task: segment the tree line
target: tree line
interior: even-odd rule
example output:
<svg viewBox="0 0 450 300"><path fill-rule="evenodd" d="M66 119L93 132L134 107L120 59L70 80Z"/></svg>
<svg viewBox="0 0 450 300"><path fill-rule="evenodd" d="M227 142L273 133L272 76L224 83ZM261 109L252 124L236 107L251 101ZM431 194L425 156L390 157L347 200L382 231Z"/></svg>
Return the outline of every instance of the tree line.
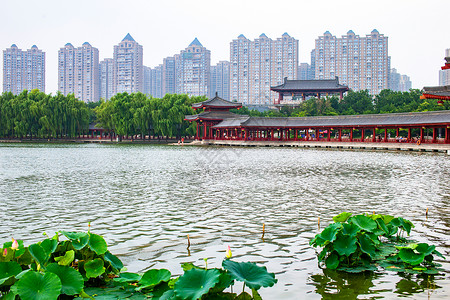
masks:
<svg viewBox="0 0 450 300"><path fill-rule="evenodd" d="M382 91L374 97L365 90L356 92L350 91L341 100L336 96L326 97L319 99L314 97L310 98L294 107L283 106L279 111L271 110L262 112L245 108L239 110L234 110L235 113L254 116L273 117L296 117L313 116L336 115L372 114L389 113L412 112L418 112L442 110L450 110L450 105L449 101L444 101L444 106L439 106L437 100L419 99L422 94L421 90L416 89L412 89L408 92L398 92L386 89Z"/></svg>
<svg viewBox="0 0 450 300"><path fill-rule="evenodd" d="M196 113L192 108L192 104L206 100L204 96L198 97L185 95L169 94L161 98L155 98L149 97L139 92L130 94L124 93L117 94L109 100L87 104L75 98L73 94L65 96L59 92L55 95L47 94L36 90L15 95L9 92L0 95L0 138L74 138L88 133L90 124L96 125L120 138L124 136L160 136L169 137L194 136L196 131L195 123L184 121L184 116ZM311 98L294 107L283 107L279 110L269 110L262 112L244 107L239 110L231 110L237 113L254 116L277 117L293 117L331 115L365 114L430 111L450 109L450 102L444 101L444 106L438 106L436 100L419 99L422 94L420 90L411 90L407 92L396 92L389 90L384 90L374 97L366 91L350 92L341 100L335 96L318 99Z"/></svg>

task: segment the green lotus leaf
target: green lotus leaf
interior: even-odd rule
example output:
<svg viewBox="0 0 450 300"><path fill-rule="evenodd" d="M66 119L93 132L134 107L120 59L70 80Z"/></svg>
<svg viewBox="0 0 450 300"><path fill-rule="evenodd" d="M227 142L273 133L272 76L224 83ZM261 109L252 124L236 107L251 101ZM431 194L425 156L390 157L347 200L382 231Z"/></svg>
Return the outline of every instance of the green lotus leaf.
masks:
<svg viewBox="0 0 450 300"><path fill-rule="evenodd" d="M104 254L107 250L107 244L103 237L100 236L100 235L89 233L89 243L88 241L89 248L97 254L100 255Z"/></svg>
<svg viewBox="0 0 450 300"><path fill-rule="evenodd" d="M334 217L333 216L333 221L336 222L342 222L342 223L347 221L348 219L352 214L352 213L347 212L343 212L338 215Z"/></svg>
<svg viewBox="0 0 450 300"><path fill-rule="evenodd" d="M402 248L404 249L400 249L398 255L403 262L413 265L417 265L423 262L425 255L422 253L416 253L414 250L406 248Z"/></svg>
<svg viewBox="0 0 450 300"><path fill-rule="evenodd" d="M2 300L15 300L16 298L16 294L14 292L10 291L10 292L4 295L0 298Z"/></svg>
<svg viewBox="0 0 450 300"><path fill-rule="evenodd" d="M382 235L383 234L389 234L389 231L387 227L386 226L386 225L382 219L377 219L375 220L377 224L379 229L383 231Z"/></svg>
<svg viewBox="0 0 450 300"><path fill-rule="evenodd" d="M84 264L84 268L86 272L86 277L89 278L94 278L99 276L104 273L106 269L105 269L103 260L99 258L96 258L96 259L89 261Z"/></svg>
<svg viewBox="0 0 450 300"><path fill-rule="evenodd" d="M70 240L71 240L72 244L75 249L76 250L80 250L86 246L89 240L89 236L87 233L81 232L71 232L61 231L62 234Z"/></svg>
<svg viewBox="0 0 450 300"><path fill-rule="evenodd" d="M391 215L382 215L382 220L384 221L385 225L389 224L395 217Z"/></svg>
<svg viewBox="0 0 450 300"><path fill-rule="evenodd" d="M232 285L234 281L230 274L227 272L223 270L219 270L221 273L219 280L219 281L210 292L213 293L220 293L231 285Z"/></svg>
<svg viewBox="0 0 450 300"><path fill-rule="evenodd" d="M59 278L61 282L62 287L61 288L61 293L68 295L73 295L81 293L83 289L84 285L84 281L82 276L79 272L72 268L68 266L59 265L54 263L47 265L46 271L56 274Z"/></svg>
<svg viewBox="0 0 450 300"><path fill-rule="evenodd" d="M359 265L361 266L349 267L341 267L336 270L340 271L344 271L348 273L359 273L367 271L376 271L377 269L375 266L371 265L365 265L363 266Z"/></svg>
<svg viewBox="0 0 450 300"><path fill-rule="evenodd" d="M393 225L390 223L386 225L386 227L388 231L386 235L388 237L392 236L396 234L398 230L398 227Z"/></svg>
<svg viewBox="0 0 450 300"><path fill-rule="evenodd" d="M75 252L72 250L70 250L66 252L64 256L54 257L55 260L59 265L66 266L70 265L73 261L75 257Z"/></svg>
<svg viewBox="0 0 450 300"><path fill-rule="evenodd" d="M331 224L322 231L319 236L320 236L320 238L326 241L333 242L336 238L336 234L341 230L342 226L342 224L340 223L335 223Z"/></svg>
<svg viewBox="0 0 450 300"><path fill-rule="evenodd" d="M109 262L113 268L117 270L118 271L120 271L124 266L121 260L116 256L112 254L108 251L107 251L104 256L105 260Z"/></svg>
<svg viewBox="0 0 450 300"><path fill-rule="evenodd" d="M48 255L54 253L58 245L58 241L54 239L44 239L40 244L40 245Z"/></svg>
<svg viewBox="0 0 450 300"><path fill-rule="evenodd" d="M396 246L394 247L400 250L403 249L409 249L413 250L417 248L418 244L414 243L411 243L405 246Z"/></svg>
<svg viewBox="0 0 450 300"><path fill-rule="evenodd" d="M33 244L29 246L28 249L31 255L36 261L39 265L40 264L43 268L50 257L50 254L45 251L39 244Z"/></svg>
<svg viewBox="0 0 450 300"><path fill-rule="evenodd" d="M375 221L378 219L382 219L383 216L379 214L368 214L367 217L368 217Z"/></svg>
<svg viewBox="0 0 450 300"><path fill-rule="evenodd" d="M367 254L373 259L376 257L376 248L371 238L364 234L358 237L358 241L360 246L361 251Z"/></svg>
<svg viewBox="0 0 450 300"><path fill-rule="evenodd" d="M170 288L167 283L163 283L154 287L152 291L151 292L152 300L164 300L175 299L174 297L174 293L173 289Z"/></svg>
<svg viewBox="0 0 450 300"><path fill-rule="evenodd" d="M410 221L405 219L401 217L399 217L391 220L390 224L394 225L392 226L400 227L407 232L408 236L409 235L412 227L414 227L414 226Z"/></svg>
<svg viewBox="0 0 450 300"><path fill-rule="evenodd" d="M325 261L326 267L333 270L337 268L339 264L339 259L338 255L334 252L330 254Z"/></svg>
<svg viewBox="0 0 450 300"><path fill-rule="evenodd" d="M187 271L181 276L179 278L174 287L174 292L177 297L188 300L193 300L200 299L204 295L208 293L210 289L214 287L219 280L220 275L220 271L216 269L212 269L208 270L202 269L202 270L193 268L193 269Z"/></svg>
<svg viewBox="0 0 450 300"><path fill-rule="evenodd" d="M166 282L170 280L171 274L171 272L165 269L150 269L143 274L141 280L140 278L139 283L140 287L135 290L141 290L145 288L150 288L155 286L162 282Z"/></svg>
<svg viewBox="0 0 450 300"><path fill-rule="evenodd" d="M255 263L249 262L242 262L238 263L228 259L227 259L222 262L222 266L228 271L233 278L239 281L243 281L248 287L257 290L262 287L269 287L274 285L277 281L274 274L267 272L266 267L258 267Z"/></svg>
<svg viewBox="0 0 450 300"><path fill-rule="evenodd" d="M17 283L17 293L22 300L50 300L57 299L60 294L62 285L60 280L56 274L49 272L43 274L34 271L30 271L23 275L23 276Z"/></svg>
<svg viewBox="0 0 450 300"><path fill-rule="evenodd" d="M6 281L22 272L22 269L18 263L13 261L8 261L10 262L0 262L0 286Z"/></svg>
<svg viewBox="0 0 450 300"><path fill-rule="evenodd" d="M426 243L419 243L415 249L416 251L425 255L426 256L430 254L435 250L435 246L433 245L429 245Z"/></svg>
<svg viewBox="0 0 450 300"><path fill-rule="evenodd" d="M333 244L334 248L339 255L344 255L348 256L355 252L357 249L357 244L356 246L357 239L354 237L346 235L343 235L339 234Z"/></svg>
<svg viewBox="0 0 450 300"><path fill-rule="evenodd" d="M366 231L370 232L374 231L377 227L377 223L375 221L364 215L358 215L350 218L349 222L354 224Z"/></svg>
<svg viewBox="0 0 450 300"><path fill-rule="evenodd" d="M431 253L434 254L443 259L445 259L445 258L439 251L435 250Z"/></svg>
<svg viewBox="0 0 450 300"><path fill-rule="evenodd" d="M246 292L244 291L235 298L233 299L238 300L252 300L252 296Z"/></svg>
<svg viewBox="0 0 450 300"><path fill-rule="evenodd" d="M135 273L123 272L124 273L120 273L119 277L115 278L114 277L114 281L121 282L127 282L129 283L138 282L142 277L143 276Z"/></svg>
<svg viewBox="0 0 450 300"><path fill-rule="evenodd" d="M325 247L326 248L323 248L321 252L318 255L318 260L321 261L324 259L328 251L329 250Z"/></svg>
<svg viewBox="0 0 450 300"><path fill-rule="evenodd" d="M197 269L204 269L204 268L196 266L192 263L188 262L189 263L182 263L181 266L183 270L183 271L187 271L194 268Z"/></svg>
<svg viewBox="0 0 450 300"><path fill-rule="evenodd" d="M352 223L345 223L341 225L343 225L342 232L344 235L355 236L356 236L359 231L361 230L360 227Z"/></svg>
<svg viewBox="0 0 450 300"><path fill-rule="evenodd" d="M309 244L315 247L319 246L321 247L325 245L327 241L321 238L320 234L317 234L314 239L309 242Z"/></svg>

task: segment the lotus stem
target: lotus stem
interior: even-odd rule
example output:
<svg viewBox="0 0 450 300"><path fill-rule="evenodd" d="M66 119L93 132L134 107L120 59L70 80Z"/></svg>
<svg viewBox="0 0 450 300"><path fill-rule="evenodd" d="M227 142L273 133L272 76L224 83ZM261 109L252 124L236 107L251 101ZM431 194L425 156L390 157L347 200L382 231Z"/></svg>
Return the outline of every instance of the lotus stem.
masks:
<svg viewBox="0 0 450 300"><path fill-rule="evenodd" d="M318 228L320 231L320 217L318 217Z"/></svg>
<svg viewBox="0 0 450 300"><path fill-rule="evenodd" d="M189 235L188 233L187 238L188 244L187 249L191 248L190 247L190 240Z"/></svg>
<svg viewBox="0 0 450 300"><path fill-rule="evenodd" d="M262 240L264 238L265 232L265 223L263 223L262 236Z"/></svg>
<svg viewBox="0 0 450 300"><path fill-rule="evenodd" d="M428 216L428 210L430 209L426 208L426 219Z"/></svg>

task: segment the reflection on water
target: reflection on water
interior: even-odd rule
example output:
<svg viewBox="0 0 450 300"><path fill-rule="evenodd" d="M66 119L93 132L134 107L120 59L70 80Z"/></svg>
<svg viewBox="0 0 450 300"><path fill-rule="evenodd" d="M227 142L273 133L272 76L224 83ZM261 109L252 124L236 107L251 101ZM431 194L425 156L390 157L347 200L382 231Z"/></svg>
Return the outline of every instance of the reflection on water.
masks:
<svg viewBox="0 0 450 300"><path fill-rule="evenodd" d="M318 232L317 221L320 216L322 229L329 224L333 216L343 211L387 213L406 217L416 225L411 238L434 244L443 255L450 258L450 182L450 162L447 156L430 154L313 150L285 148L207 148L136 145L24 145L0 144L0 241L9 240L11 236L24 240L28 244L42 238L42 232L61 230L86 230L89 221L94 232L104 235L113 253L118 253L130 271L143 271L150 267L167 268L178 274L182 272L180 262L193 262L203 266L203 258L208 258L208 266L219 267L229 244L235 260L252 261L265 265L279 280L275 286L260 292L265 299L314 299L348 293L348 297L359 298L394 297L398 295L414 298L427 298L431 290L433 298L447 298L450 292L449 273L434 278L436 290L416 278L404 278L397 274L380 272L372 275L329 274L318 268L315 249L309 246L309 240ZM450 264L439 260L445 270L450 270ZM186 248L188 233L191 241L190 251ZM264 241L261 237L263 223L265 227ZM429 207L429 216L425 218L425 209Z"/></svg>

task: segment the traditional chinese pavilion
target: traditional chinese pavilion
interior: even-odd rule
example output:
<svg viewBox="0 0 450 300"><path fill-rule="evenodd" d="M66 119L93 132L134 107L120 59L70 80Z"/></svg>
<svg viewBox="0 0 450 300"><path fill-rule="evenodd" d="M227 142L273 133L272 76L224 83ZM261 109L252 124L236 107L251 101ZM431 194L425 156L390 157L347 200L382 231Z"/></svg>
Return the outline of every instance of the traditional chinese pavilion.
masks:
<svg viewBox="0 0 450 300"><path fill-rule="evenodd" d="M283 101L284 96L288 96L293 97L290 99L297 99L301 98L304 102L307 96L314 96L320 99L321 95L326 95L339 94L340 99L343 99L343 94L349 90L348 86L343 85L339 84L338 76L334 79L324 80L289 80L285 76L283 84L269 88L273 91L277 92L279 96L275 104L281 104L281 101Z"/></svg>
<svg viewBox="0 0 450 300"><path fill-rule="evenodd" d="M443 105L443 101L447 101L450 100L450 86L446 86L424 87L423 89L423 93L421 97L421 99L434 99L438 100L438 105ZM450 57L445 57L446 62L444 66L440 68L443 70L449 70L450 68Z"/></svg>
<svg viewBox="0 0 450 300"><path fill-rule="evenodd" d="M237 119L249 116L243 116L235 114L229 111L231 109L240 109L242 106L242 104L225 100L219 97L218 96L217 91L215 97L205 101L193 104L192 107L195 110L203 109L203 111L198 114L194 115L189 115L185 116L185 120L190 121L196 121L197 127L196 139L202 138L207 139L213 138L213 127L221 122L226 119Z"/></svg>

